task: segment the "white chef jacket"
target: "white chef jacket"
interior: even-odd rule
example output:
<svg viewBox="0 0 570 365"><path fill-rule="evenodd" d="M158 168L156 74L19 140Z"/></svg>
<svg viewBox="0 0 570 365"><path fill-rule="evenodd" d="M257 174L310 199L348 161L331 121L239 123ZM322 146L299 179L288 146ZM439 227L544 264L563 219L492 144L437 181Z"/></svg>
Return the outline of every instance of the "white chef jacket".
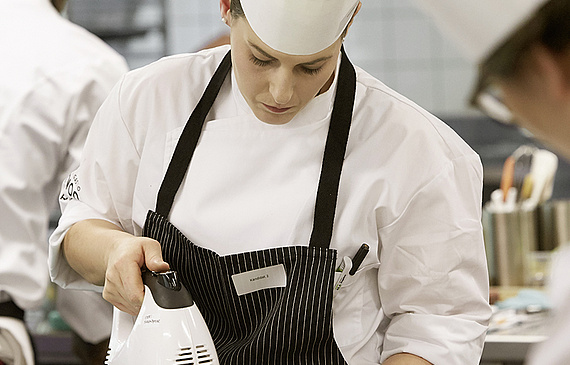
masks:
<svg viewBox="0 0 570 365"><path fill-rule="evenodd" d="M548 289L553 309L553 315L551 319L549 338L543 342L532 347L527 358L527 365L534 365L544 364L553 365L565 365L570 364L570 348L569 344L570 334L570 247L566 247L558 253L553 265L551 282Z"/></svg>
<svg viewBox="0 0 570 365"><path fill-rule="evenodd" d="M436 364L478 364L489 314L487 273L480 220L481 206L482 168L479 158L447 125L358 68L355 108L341 180L331 247L337 250L340 258L353 255L364 241L372 248L357 273L345 281L334 300L334 334L338 345L349 364L378 364L396 352L412 352ZM195 243L223 255L289 245L308 245L313 219L315 198L336 83L327 92L315 98L286 125L270 125L257 120L238 89L233 74L225 82L209 114L198 145L171 212L170 221ZM228 45L196 54L172 56L128 74L114 89L99 111L89 135L79 169L71 174L63 188L63 216L50 241L51 277L60 284L88 289L89 285L69 267L59 250L64 234L74 222L90 218L107 220L134 234L140 236L147 211L155 208L157 193L183 127L227 49Z"/></svg>
<svg viewBox="0 0 570 365"><path fill-rule="evenodd" d="M3 55L0 59L0 300L7 300L9 296L24 310L42 304L49 279L47 261L47 245L49 215L57 206L57 197L62 180L78 165L80 153L90 124L97 110L112 87L128 69L124 59L98 38L63 18L48 0L0 0L0 47Z"/></svg>

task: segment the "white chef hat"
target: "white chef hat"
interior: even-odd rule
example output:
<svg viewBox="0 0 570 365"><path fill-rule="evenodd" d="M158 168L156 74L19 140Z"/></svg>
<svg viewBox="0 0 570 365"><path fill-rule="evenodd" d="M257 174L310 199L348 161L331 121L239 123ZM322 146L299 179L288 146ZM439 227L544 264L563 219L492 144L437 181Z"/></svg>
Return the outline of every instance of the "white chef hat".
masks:
<svg viewBox="0 0 570 365"><path fill-rule="evenodd" d="M468 57L473 61L480 62L488 56L520 26L527 20L531 18L532 14L543 4L549 0L417 0L418 5L425 9L426 13L430 14L443 31L448 32L450 37L455 39Z"/></svg>
<svg viewBox="0 0 570 365"><path fill-rule="evenodd" d="M329 47L339 38L349 22L360 0L241 0L241 4L246 17L251 27L260 39L271 48L284 53L294 55L309 55L317 53Z"/></svg>

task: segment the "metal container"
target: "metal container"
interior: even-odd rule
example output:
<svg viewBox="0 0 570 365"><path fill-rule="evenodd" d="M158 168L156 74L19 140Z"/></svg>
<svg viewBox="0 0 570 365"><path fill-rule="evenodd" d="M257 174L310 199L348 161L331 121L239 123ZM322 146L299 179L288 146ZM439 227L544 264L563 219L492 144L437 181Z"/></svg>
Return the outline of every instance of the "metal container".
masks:
<svg viewBox="0 0 570 365"><path fill-rule="evenodd" d="M543 203L538 209L539 223L539 250L552 250L558 247L570 245L570 200L554 200Z"/></svg>
<svg viewBox="0 0 570 365"><path fill-rule="evenodd" d="M495 212L488 203L483 209L483 226L489 271L490 285L507 286L528 286L543 285L549 273L550 253L561 246L570 246L570 200L553 200L539 205L536 209L528 211L518 209L508 212Z"/></svg>
<svg viewBox="0 0 570 365"><path fill-rule="evenodd" d="M486 207L483 211L483 225L491 285L508 286L523 286L528 284L529 265L530 253L538 250L538 217L537 210L528 211L517 209L511 212L494 212Z"/></svg>

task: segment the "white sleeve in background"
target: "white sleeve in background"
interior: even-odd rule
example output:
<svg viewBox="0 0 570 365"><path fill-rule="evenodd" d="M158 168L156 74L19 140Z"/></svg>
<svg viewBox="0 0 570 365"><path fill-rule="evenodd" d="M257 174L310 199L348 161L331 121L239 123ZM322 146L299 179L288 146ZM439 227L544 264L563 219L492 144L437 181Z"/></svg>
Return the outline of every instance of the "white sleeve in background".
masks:
<svg viewBox="0 0 570 365"><path fill-rule="evenodd" d="M11 299L24 310L40 306L44 301L49 278L47 264L47 238L50 213L55 209L62 177L77 166L80 152L93 117L109 91L127 69L125 60L101 40L85 30L63 18L48 1L22 0L5 7L0 15L0 49L11 56L0 58L0 300Z"/></svg>
<svg viewBox="0 0 570 365"><path fill-rule="evenodd" d="M102 298L101 294L91 291L70 290L58 288L56 299L56 305L57 309L67 324L85 341L91 344L97 344L106 339L109 338L112 325L112 318L113 306Z"/></svg>
<svg viewBox="0 0 570 365"><path fill-rule="evenodd" d="M3 110L0 122L0 211L2 215L0 222L0 292L5 292L22 308L30 308L39 305L43 300L48 281L45 263L47 252L45 244L45 238L47 234L47 220L49 216L51 205L55 200L56 192L53 190L52 201L44 195L44 189L48 188L57 174L62 136L63 122L59 119L64 115L65 103L54 103L51 99L58 94L67 100L68 96L66 90L62 90L56 85L50 84L49 80L40 80L33 90L28 90L22 98Z"/></svg>
<svg viewBox="0 0 570 365"><path fill-rule="evenodd" d="M112 91L97 113L86 141L82 156L80 167L69 175L62 184L60 199L60 205L65 214L61 217L58 226L50 238L49 264L51 280L64 288L83 289L99 291L103 289L87 282L69 266L62 254L61 245L64 235L75 222L87 219L100 219L108 221L128 231L132 231L131 223L121 221L119 217L131 216L132 196L138 168L139 155L132 142L130 134L123 122L119 108L120 82ZM116 166L127 167L126 170L118 171Z"/></svg>
<svg viewBox="0 0 570 365"><path fill-rule="evenodd" d="M400 218L389 226L382 228L379 233L382 242L379 287L383 310L391 320L386 331L381 362L396 353L409 352L422 357L434 364L475 365L479 363L490 313L488 302L488 280L485 263L485 254L480 220L481 208L480 200L482 177L482 168L476 155L471 155L448 162L434 179L417 192Z"/></svg>
<svg viewBox="0 0 570 365"><path fill-rule="evenodd" d="M9 121L0 137L2 149L0 160L0 169L2 176L0 183L0 209L3 213L0 225L0 242L11 243L3 246L0 258L0 290L6 290L21 308L32 308L43 302L48 281L46 241L49 215L55 206L62 177L79 164L79 155L93 116L110 89L120 76L122 68L109 68L105 75L98 76L95 69L91 77L87 71L82 82L78 76L54 74L38 80L33 87L19 102L3 115Z"/></svg>

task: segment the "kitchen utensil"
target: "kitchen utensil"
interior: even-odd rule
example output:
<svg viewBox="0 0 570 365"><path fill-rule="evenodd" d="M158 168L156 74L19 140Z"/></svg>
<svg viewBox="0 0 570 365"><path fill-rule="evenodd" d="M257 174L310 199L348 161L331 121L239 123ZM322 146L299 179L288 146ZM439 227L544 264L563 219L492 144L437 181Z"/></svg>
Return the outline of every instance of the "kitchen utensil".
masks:
<svg viewBox="0 0 570 365"><path fill-rule="evenodd" d="M553 190L554 179L558 165L558 157L553 153L543 149L541 149L534 152L531 165L530 174L532 177L532 187L530 197L522 202L523 208L528 210L536 208L539 204L543 203L551 198Z"/></svg>
<svg viewBox="0 0 570 365"><path fill-rule="evenodd" d="M220 365L210 333L202 316L190 294L179 281L175 271L160 273L145 271L143 275L143 282L145 286L145 294L139 314L135 317L121 311L115 307L114 312L109 352L106 361L106 365L138 365L142 364L165 365L195 365L199 364L214 365Z"/></svg>

